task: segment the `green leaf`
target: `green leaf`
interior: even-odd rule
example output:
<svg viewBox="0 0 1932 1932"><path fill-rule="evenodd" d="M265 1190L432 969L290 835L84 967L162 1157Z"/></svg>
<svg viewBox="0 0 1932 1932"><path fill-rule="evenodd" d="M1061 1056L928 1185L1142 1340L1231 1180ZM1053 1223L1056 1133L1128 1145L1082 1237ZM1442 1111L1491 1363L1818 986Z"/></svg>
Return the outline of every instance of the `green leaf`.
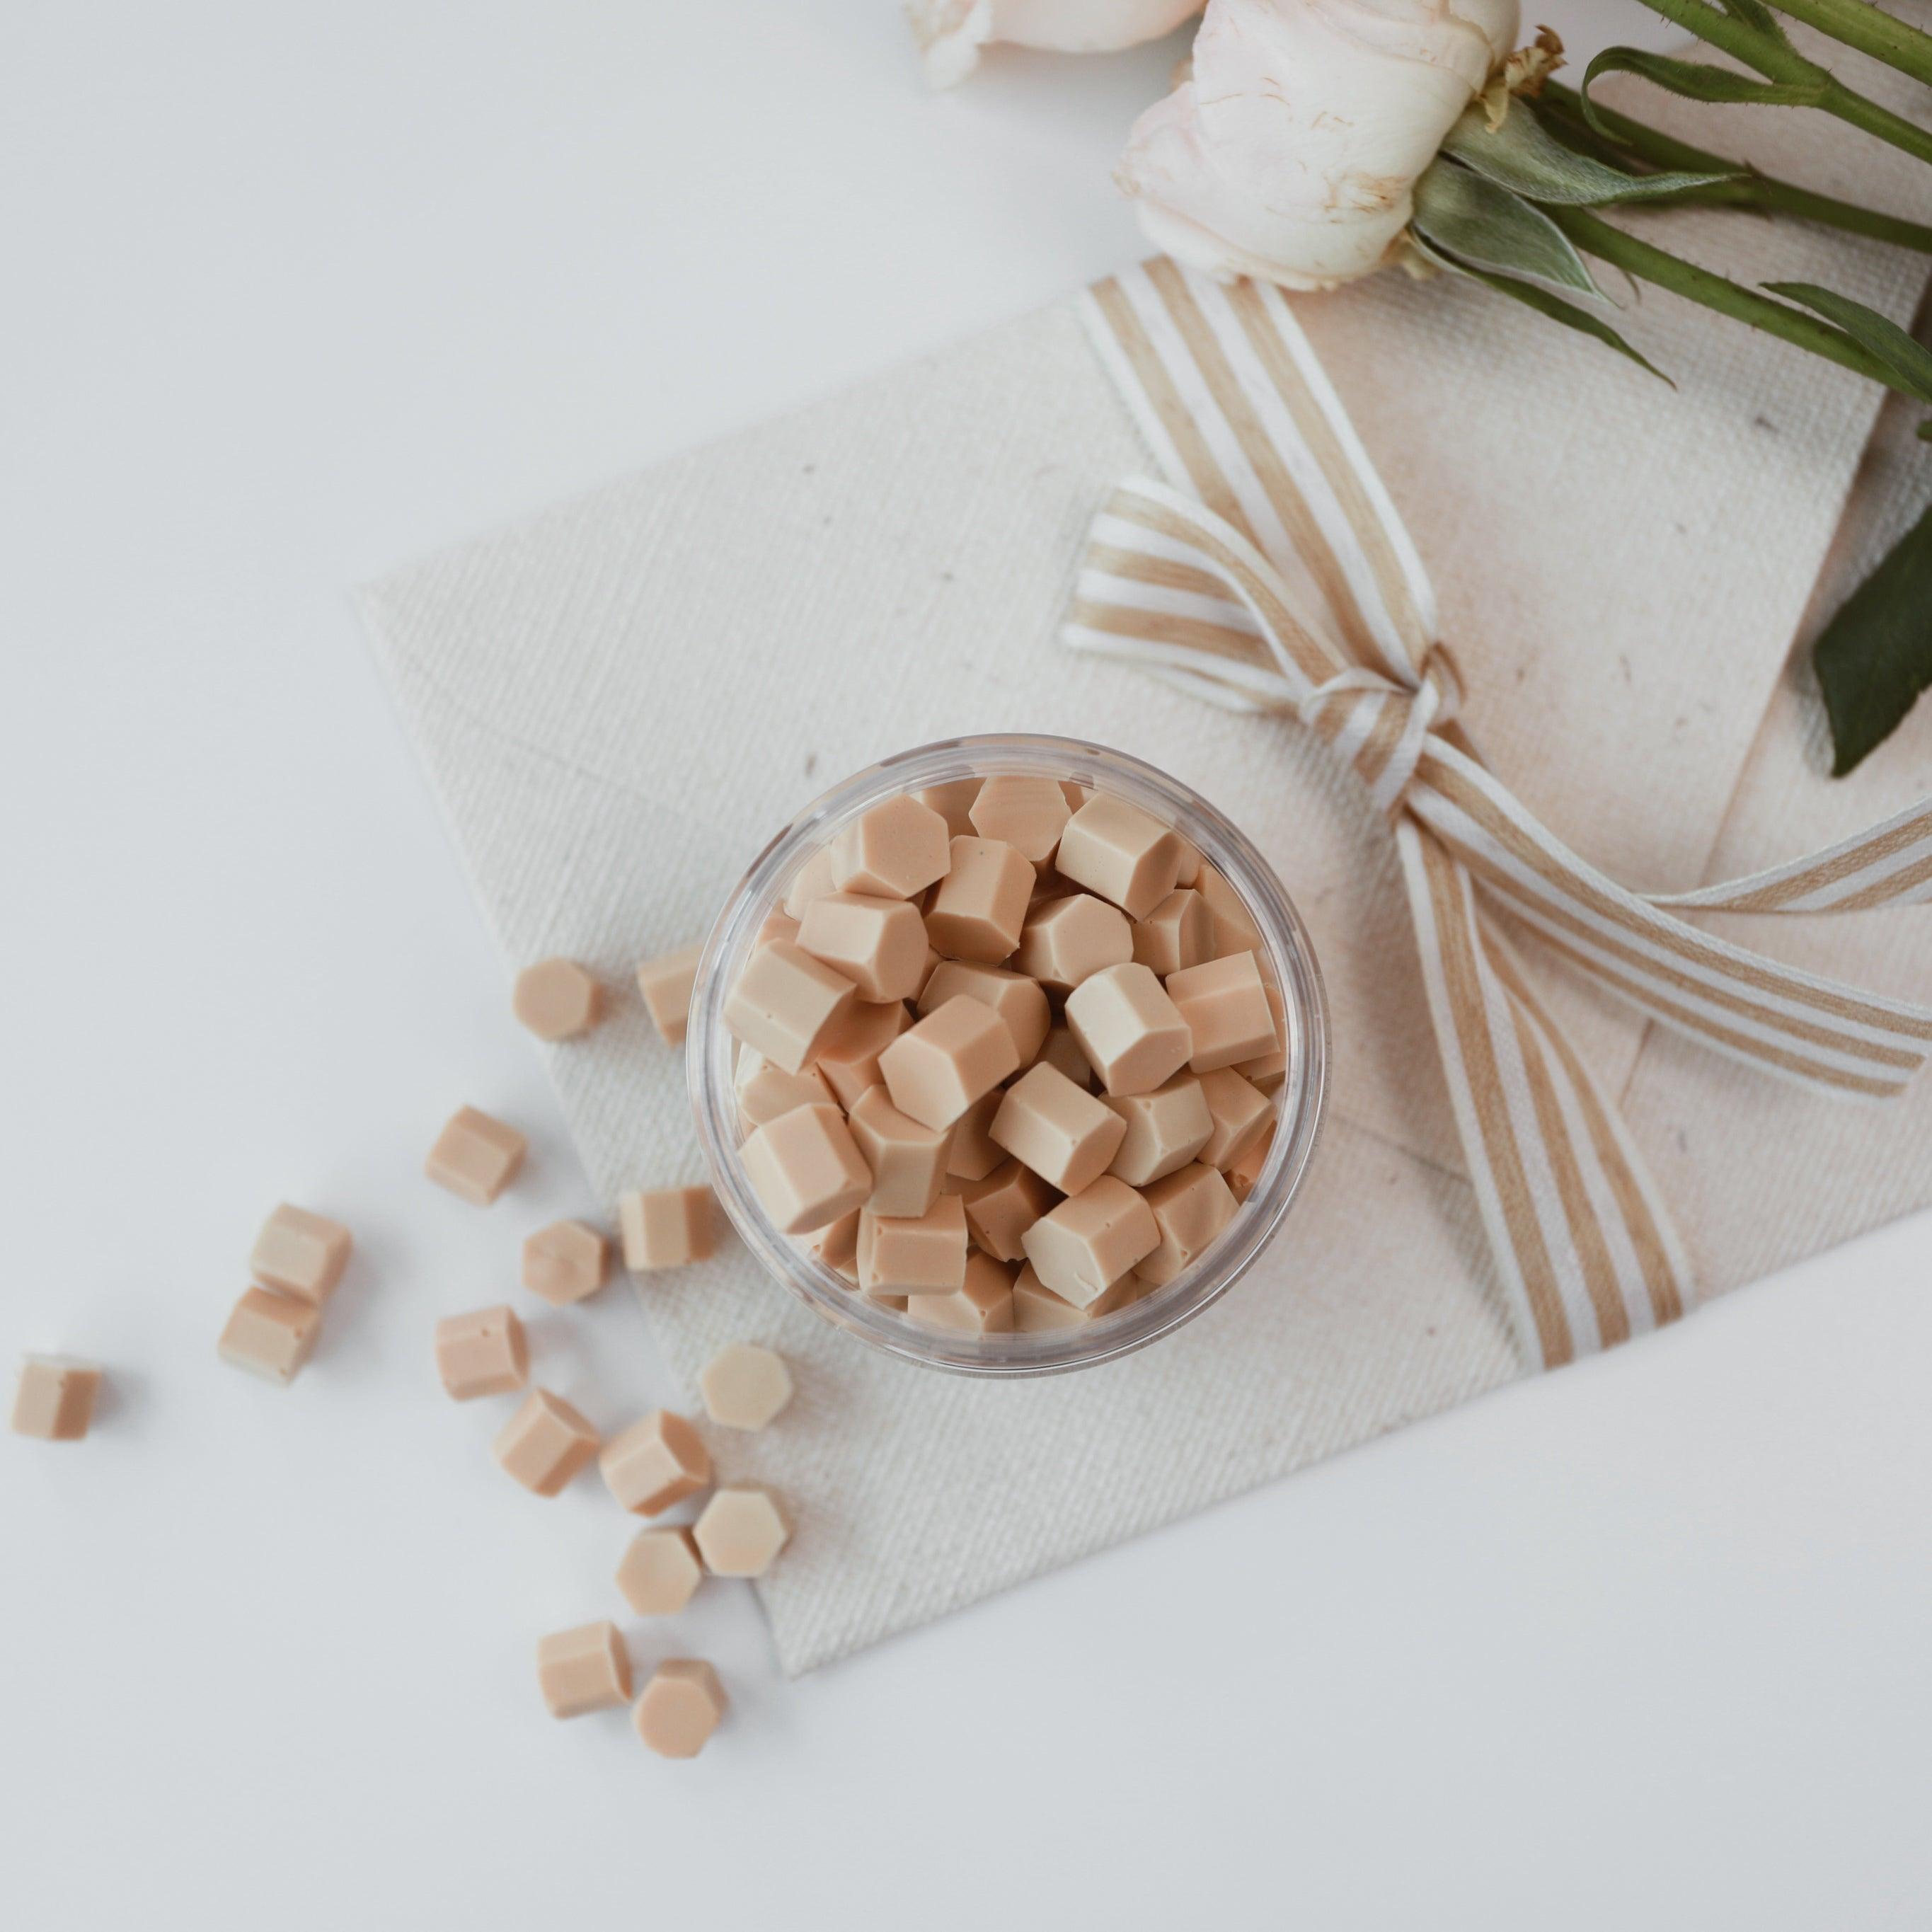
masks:
<svg viewBox="0 0 1932 1932"><path fill-rule="evenodd" d="M1414 190L1413 225L1424 237L1460 260L1511 274L1528 275L1592 295L1600 292L1574 246L1546 214L1504 187L1439 157L1419 178Z"/></svg>
<svg viewBox="0 0 1932 1932"><path fill-rule="evenodd" d="M1760 0L1717 0L1717 4L1732 19L1788 49L1791 45L1789 37L1774 13Z"/></svg>
<svg viewBox="0 0 1932 1932"><path fill-rule="evenodd" d="M1442 146L1444 152L1488 180L1535 202L1594 206L1652 198L1736 178L1740 171L1701 173L1664 172L1636 176L1593 159L1560 142L1522 100L1517 100L1498 127L1491 130L1480 105L1472 105L1456 122Z"/></svg>
<svg viewBox="0 0 1932 1932"><path fill-rule="evenodd" d="M1818 106L1826 100L1830 85L1830 76L1822 74L1816 81L1778 82L1754 80L1734 70L1651 53L1630 47L1613 47L1600 52L1589 64L1578 91L1585 116L1599 132L1608 134L1590 98L1589 88L1601 73L1629 72L1680 97L1702 102L1769 105Z"/></svg>
<svg viewBox="0 0 1932 1932"><path fill-rule="evenodd" d="M1412 240L1424 257L1448 272L1462 275L1519 302L1565 327L1590 336L1630 359L1674 388L1674 382L1634 349L1615 328L1594 313L1578 308L1537 284L1490 272L1454 259L1412 231Z"/></svg>
<svg viewBox="0 0 1932 1932"><path fill-rule="evenodd" d="M1899 725L1922 692L1932 685L1932 505L1830 620L1814 647L1813 659L1827 710L1834 749L1834 776L1849 773Z"/></svg>
<svg viewBox="0 0 1932 1932"><path fill-rule="evenodd" d="M1834 291L1804 283L1774 283L1764 285L1768 291L1804 306L1839 328L1889 369L1921 400L1932 402L1932 352L1900 326L1878 311Z"/></svg>

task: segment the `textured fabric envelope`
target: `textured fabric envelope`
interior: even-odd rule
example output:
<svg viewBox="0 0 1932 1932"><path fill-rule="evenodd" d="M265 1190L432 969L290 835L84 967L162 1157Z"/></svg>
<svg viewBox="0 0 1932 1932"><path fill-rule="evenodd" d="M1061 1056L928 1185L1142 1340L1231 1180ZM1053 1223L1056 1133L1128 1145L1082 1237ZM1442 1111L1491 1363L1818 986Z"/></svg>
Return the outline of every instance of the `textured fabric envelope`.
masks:
<svg viewBox="0 0 1932 1932"><path fill-rule="evenodd" d="M364 592L364 615L508 960L571 953L620 983L636 959L701 934L744 866L806 799L851 770L925 740L975 730L1052 730L1118 745L1193 784L1251 832L1303 908L1328 977L1336 1045L1334 1112L1302 1202L1260 1264L1227 1300L1154 1350L1102 1370L1028 1385L981 1386L878 1359L814 1322L737 1253L650 1282L644 1297L658 1343L685 1383L725 1340L771 1340L798 1364L800 1396L773 1430L721 1448L726 1473L767 1477L796 1500L800 1533L761 1590L785 1668L798 1672L1521 1374L1438 1076L1390 839L1354 778L1294 724L1222 714L1052 643L1090 514L1146 453L1069 303L413 568ZM1493 766L1562 837L1616 875L1650 888L1686 887L1822 844L1929 788L1923 724L1880 756L1851 798L1818 777L1781 671L1838 529L1878 401L1857 380L1673 302L1649 302L1636 323L1678 390L1476 291L1384 278L1297 308L1429 566L1471 694L1464 714ZM1925 1096L1853 1113L1684 1050L1550 968L1552 997L1658 1164L1708 1288L1741 1282L1932 1197L1932 1106ZM551 1050L556 1084L598 1195L700 1175L682 1070L631 1003L587 1041ZM1679 215L1672 244L1743 278L1817 280L1909 316L1922 264L1826 232ZM1737 932L1750 944L1894 994L1924 996L1914 912ZM1777 116L1778 170L1844 189L1842 128ZM1883 152L1861 157L1858 196L1909 206L1910 164Z"/></svg>

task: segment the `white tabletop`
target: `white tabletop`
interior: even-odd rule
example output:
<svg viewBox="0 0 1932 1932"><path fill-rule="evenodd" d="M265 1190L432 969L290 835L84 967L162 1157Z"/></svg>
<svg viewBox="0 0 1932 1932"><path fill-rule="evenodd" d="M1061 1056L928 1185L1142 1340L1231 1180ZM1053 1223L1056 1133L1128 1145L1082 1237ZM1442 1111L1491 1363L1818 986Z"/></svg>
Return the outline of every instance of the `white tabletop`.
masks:
<svg viewBox="0 0 1932 1932"><path fill-rule="evenodd" d="M673 1633L633 1628L640 1664L676 1649L713 1658L734 1697L729 1726L695 1765L650 1758L616 1714L559 1725L538 1705L530 1654L543 1630L620 1610L609 1576L622 1534L594 1483L546 1505L512 1490L488 1460L494 1408L448 1404L426 1361L437 1315L514 1294L516 1238L586 1200L536 1060L348 609L345 589L407 556L1028 308L1136 249L1106 166L1174 47L1090 62L1007 58L954 96L928 99L887 0L98 2L13 8L0 90L0 1169L7 1185L0 1350L63 1347L110 1365L112 1397L86 1445L0 1442L0 1890L6 1924L41 1932L571 1924L1012 1926L1917 1926L1932 1888L1928 1354L1932 1219L1899 1227L1724 1304L1664 1337L1474 1406L792 1685L777 1678L749 1593L712 1583ZM282 1197L341 1214L360 1244L317 1360L285 1392L217 1366L212 1350L260 1216ZM530 1183L486 1215L428 1188L418 1163L442 1117L470 1100L530 1126ZM624 1292L538 1325L539 1360L592 1349L616 1402L672 1393ZM1574 0L1558 22L1637 35L1651 20L1623 0Z"/></svg>

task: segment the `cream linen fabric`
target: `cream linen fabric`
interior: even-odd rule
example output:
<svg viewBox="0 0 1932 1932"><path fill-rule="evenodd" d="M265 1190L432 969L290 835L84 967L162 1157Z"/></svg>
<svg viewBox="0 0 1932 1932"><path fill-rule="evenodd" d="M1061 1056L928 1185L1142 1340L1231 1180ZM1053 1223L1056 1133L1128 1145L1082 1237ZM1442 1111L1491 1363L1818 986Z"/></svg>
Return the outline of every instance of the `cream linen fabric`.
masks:
<svg viewBox="0 0 1932 1932"><path fill-rule="evenodd" d="M752 855L808 796L855 767L933 736L1017 728L1089 736L1148 758L1206 793L1269 853L1308 920L1329 981L1336 1033L1334 1108L1302 1203L1256 1270L1222 1306L1154 1350L1108 1368L1023 1387L970 1384L877 1358L814 1322L734 1250L644 1288L658 1344L685 1383L726 1340L770 1340L797 1365L800 1397L765 1436L718 1445L724 1473L769 1478L797 1502L799 1535L761 1589L784 1666L794 1673L1486 1390L1524 1372L1508 1336L1439 1079L1390 837L1348 775L1292 724L1231 717L1052 643L1089 516L1109 485L1148 460L1069 303L404 572L363 593L364 614L508 963L567 952L621 983L636 959L699 935ZM1849 788L1822 780L1802 690L1780 680L1865 447L1879 399L1855 379L1653 293L1631 322L1676 390L1480 291L1384 278L1297 308L1424 554L1471 693L1465 715L1493 766L1562 838L1634 885L1682 888L1810 849L1932 789L1932 731L1922 717ZM1858 1110L1786 1090L1663 1037L1533 957L1658 1168L1708 1288L1732 1286L1932 1198L1932 1096ZM595 1194L700 1176L682 1070L631 1002L589 1040L548 1051ZM1671 245L1744 278L1819 280L1908 316L1923 262L1819 232L1679 215ZM1924 997L1922 914L1753 925L1750 943L1889 993ZM1911 164L1867 149L1816 116L1700 119L1780 171L1910 207Z"/></svg>

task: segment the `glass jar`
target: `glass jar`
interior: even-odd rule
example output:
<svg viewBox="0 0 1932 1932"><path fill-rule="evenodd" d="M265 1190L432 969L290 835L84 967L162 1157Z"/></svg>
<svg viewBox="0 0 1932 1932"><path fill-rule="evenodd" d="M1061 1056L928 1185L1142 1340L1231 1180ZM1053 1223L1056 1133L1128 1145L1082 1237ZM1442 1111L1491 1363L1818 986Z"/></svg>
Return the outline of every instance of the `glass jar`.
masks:
<svg viewBox="0 0 1932 1932"><path fill-rule="evenodd" d="M862 770L823 794L770 842L736 888L710 935L698 970L689 1015L686 1064L698 1129L717 1196L746 1245L771 1275L819 1316L868 1343L904 1360L960 1373L1011 1377L1060 1372L1114 1359L1172 1332L1221 1297L1249 1268L1286 1214L1304 1180L1324 1114L1328 1052L1327 1013L1317 964L1304 925L1274 874L1243 833L1196 793L1138 759L1098 745L1054 736L1000 734L947 740L908 751ZM930 1329L868 1298L774 1226L751 1186L742 1162L734 1072L736 1042L723 1022L723 1008L764 922L806 862L859 814L887 796L965 778L1006 773L1070 780L1124 798L1184 835L1225 877L1249 910L1283 997L1286 1063L1270 1153L1248 1197L1219 1239L1175 1279L1117 1312L1076 1327L1044 1332L975 1335Z"/></svg>

